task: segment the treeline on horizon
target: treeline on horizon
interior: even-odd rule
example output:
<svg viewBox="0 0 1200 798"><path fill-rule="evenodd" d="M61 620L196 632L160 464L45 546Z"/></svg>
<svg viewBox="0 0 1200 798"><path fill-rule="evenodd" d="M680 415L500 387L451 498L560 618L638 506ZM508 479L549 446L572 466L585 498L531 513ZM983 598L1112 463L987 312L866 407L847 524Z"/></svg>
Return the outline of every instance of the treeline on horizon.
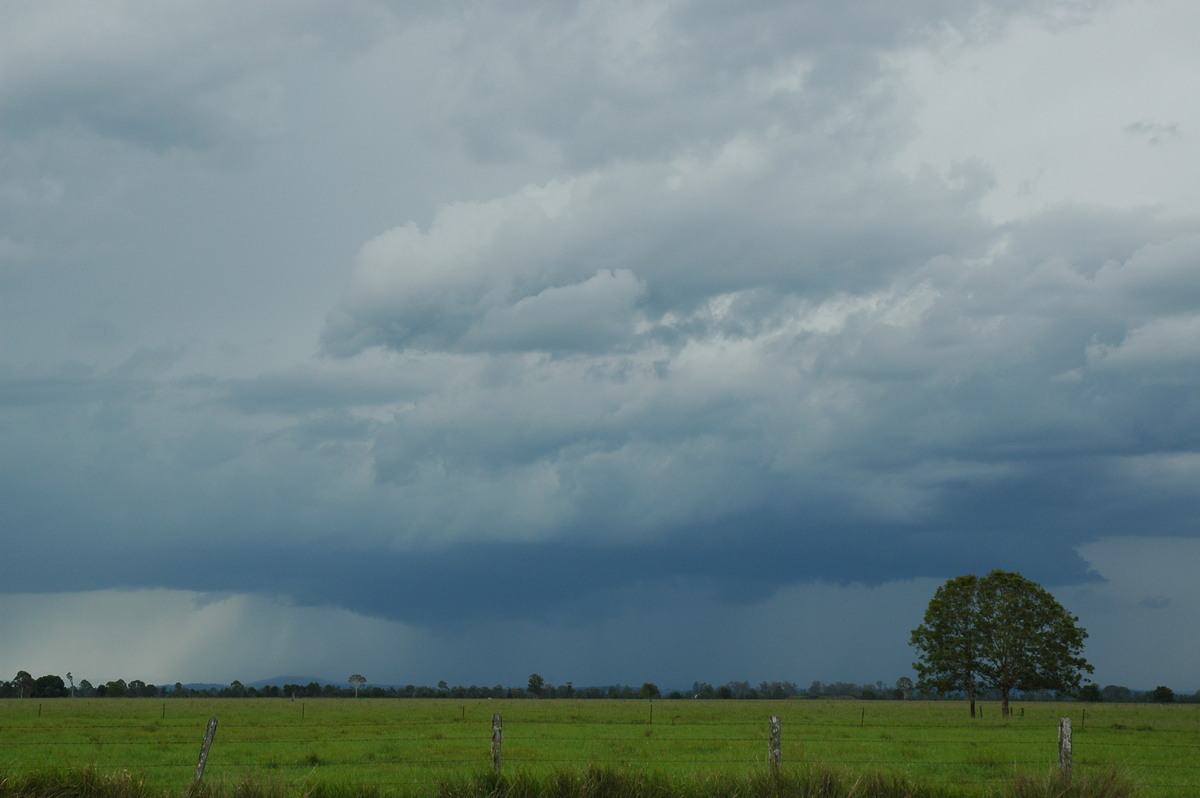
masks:
<svg viewBox="0 0 1200 798"><path fill-rule="evenodd" d="M679 699L776 700L796 698L841 698L867 700L959 700L961 695L924 693L914 688L912 680L902 676L892 687L879 680L873 684L813 681L806 690L789 681L762 682L756 687L745 681L733 681L717 686L704 682L693 682L689 691L672 690L664 695L655 684L647 682L639 687L621 684L576 688L571 681L557 687L533 673L526 687L449 686L444 680L433 686L371 685L362 680L357 688L349 680L346 687L331 683L319 683L248 686L237 680L226 686L153 685L140 680L119 679L95 685L85 678L77 683L68 672L69 685L62 677L51 674L35 678L24 670L11 680L0 681L0 698L257 698L392 698L525 699ZM1077 700L1087 702L1200 703L1200 690L1191 695L1179 695L1164 685L1144 692L1123 686L1086 684L1075 697L1051 691L1021 693L1016 700L1031 701ZM980 693L981 700L1000 700L998 690Z"/></svg>

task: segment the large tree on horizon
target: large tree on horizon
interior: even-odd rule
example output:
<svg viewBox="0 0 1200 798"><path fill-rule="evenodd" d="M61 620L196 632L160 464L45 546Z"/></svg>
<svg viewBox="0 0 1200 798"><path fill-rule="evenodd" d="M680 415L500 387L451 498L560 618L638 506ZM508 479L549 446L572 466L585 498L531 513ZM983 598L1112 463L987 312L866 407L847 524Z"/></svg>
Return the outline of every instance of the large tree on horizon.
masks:
<svg viewBox="0 0 1200 798"><path fill-rule="evenodd" d="M970 702L970 715L975 717L975 700L979 687L994 687L1002 694L1002 714L1008 716L1011 691L1050 690L1070 693L1079 689L1083 672L1094 670L1081 654L1087 634L1074 617L1047 590L1017 573L995 569L982 579L969 574L949 580L936 591L925 613L924 622L912 631L910 642L918 651L918 661L914 663L920 689L941 693L964 691Z"/></svg>

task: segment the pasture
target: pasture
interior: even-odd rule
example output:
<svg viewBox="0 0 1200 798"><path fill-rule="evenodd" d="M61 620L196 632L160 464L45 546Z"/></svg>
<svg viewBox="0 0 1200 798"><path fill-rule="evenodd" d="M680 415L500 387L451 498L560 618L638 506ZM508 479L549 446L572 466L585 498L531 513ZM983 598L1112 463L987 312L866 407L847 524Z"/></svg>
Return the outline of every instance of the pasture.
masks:
<svg viewBox="0 0 1200 798"><path fill-rule="evenodd" d="M33 699L0 701L0 780L56 769L89 767L98 774L121 773L165 794L182 795L192 782L209 717L219 721L203 781L214 790L250 783L272 784L293 795L362 793L357 786L369 784L372 795L434 796L443 785L492 773L492 715L502 715L501 773L537 777L598 768L681 781L764 776L768 771L769 715L780 716L783 775L821 767L853 778L876 772L928 788L931 795L1008 796L1018 775L1047 776L1058 767L1058 718L1073 719L1073 771L1076 781L1116 772L1135 786L1135 795L1147 798L1200 794L1200 705L1016 703L1014 717L1002 720L998 705L982 703L982 717L972 721L960 702L816 700L760 701L628 700L264 699Z"/></svg>

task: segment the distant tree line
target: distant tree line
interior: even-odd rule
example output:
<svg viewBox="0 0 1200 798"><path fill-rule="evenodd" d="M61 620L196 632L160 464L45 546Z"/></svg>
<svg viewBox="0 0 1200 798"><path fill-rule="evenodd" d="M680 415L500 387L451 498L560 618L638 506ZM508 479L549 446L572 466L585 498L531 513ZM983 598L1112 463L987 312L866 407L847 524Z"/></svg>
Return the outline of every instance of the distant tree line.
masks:
<svg viewBox="0 0 1200 798"><path fill-rule="evenodd" d="M655 684L576 687L569 681L561 685L550 684L535 672L525 686L449 686L444 680L433 686L370 685L365 679L354 679L343 686L331 683L284 684L253 687L236 680L226 686L153 685L137 679L122 679L94 684L85 678L77 682L69 672L66 680L56 675L33 676L22 669L12 680L0 681L0 698L64 698L72 696L90 698L351 698L356 696L370 698L437 698L638 699L655 698L680 699L775 700L794 698L812 698L956 700L964 695L921 693L909 677L902 677L893 684L813 681L806 690L789 681L761 682L756 686L746 681L733 681L718 685L694 681L689 690L672 690L664 695ZM1200 690L1191 695L1179 695L1164 685L1145 692L1118 685L1099 686L1088 683L1073 697L1047 690L1020 693L1017 700L1030 701L1076 700L1092 702L1200 703ZM999 690L982 690L977 697L983 700L1000 700Z"/></svg>

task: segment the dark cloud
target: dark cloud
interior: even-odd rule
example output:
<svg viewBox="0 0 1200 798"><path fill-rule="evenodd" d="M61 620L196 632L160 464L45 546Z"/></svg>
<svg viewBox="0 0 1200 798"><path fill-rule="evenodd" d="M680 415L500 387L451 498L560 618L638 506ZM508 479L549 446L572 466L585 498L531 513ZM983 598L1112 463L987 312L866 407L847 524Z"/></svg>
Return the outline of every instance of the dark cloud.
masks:
<svg viewBox="0 0 1200 798"><path fill-rule="evenodd" d="M106 537L120 523L131 550L154 552L156 528L200 537L217 525L217 539L285 549L292 538L323 547L332 520L381 571L361 578L354 609L418 621L389 598L386 570L441 572L457 561L468 572L511 559L571 570L589 560L598 571L592 591L627 586L651 575L626 562L640 556L675 575L712 580L723 595L759 596L810 577L881 581L962 570L1005 559L1059 581L1081 574L1073 549L1099 532L1186 531L1177 514L1195 509L1185 491L1166 491L1152 510L1143 505L1152 483L1131 476L1123 462L1195 451L1199 401L1189 372L1162 368L1187 356L1151 346L1141 362L1139 336L1177 318L1175 296L1157 321L1151 303L1113 305L1131 282L1149 288L1154 274L1172 282L1189 238L1171 237L1171 223L1147 245L1107 246L1077 263L1060 260L1057 241L1012 229L1012 246L983 265L934 258L926 268L900 269L887 290L814 300L756 289L711 303L668 344L632 336L624 351L553 357L429 354L382 361L396 372L368 376L338 368L218 382L148 379L174 360L170 352L142 352L111 371L8 380L6 402L39 416L53 415L68 438L49 447L86 482L60 517L70 538ZM15 524L37 516L37 500L72 472L10 471L11 484L30 488L8 511ZM296 560L286 569L309 584L302 601L344 603L339 587ZM293 591L257 554L263 591ZM144 408L169 406L191 429L141 417ZM762 550L777 554L770 564L749 556L752 579L731 563ZM590 298L556 324L606 307ZM48 444L14 435L15 452ZM273 462L289 462L287 477L262 471ZM119 429L126 442L114 450L104 438ZM529 608L519 602L497 610L518 614ZM591 281L619 282L614 272ZM221 589L255 589L242 581Z"/></svg>
<svg viewBox="0 0 1200 798"><path fill-rule="evenodd" d="M488 618L505 621L570 617L580 620L605 618L617 607L612 597L641 585L687 584L721 602L743 605L761 602L786 586L813 580L880 583L900 577L974 570L1013 560L1012 542L997 538L981 546L965 543L986 528L1008 528L1011 518L992 517L974 528L923 527L919 530L892 525L843 526L798 524L795 516L757 513L683 530L657 543L605 541L599 529L592 544L567 541L451 544L432 551L399 552L366 548L333 537L294 547L283 538L268 546L255 537L208 546L202 536L132 551L109 547L92 551L60 550L49 561L34 540L13 541L1 573L10 589L19 592L170 587L189 590L283 595L300 604L337 605L364 614L422 625L453 626ZM1082 561L1065 554L1060 544L1040 545L1021 540L1021 559L1032 577L1060 581L1087 579ZM1051 567L1029 562L1042 556ZM894 566L898 557L907 561L903 570Z"/></svg>

